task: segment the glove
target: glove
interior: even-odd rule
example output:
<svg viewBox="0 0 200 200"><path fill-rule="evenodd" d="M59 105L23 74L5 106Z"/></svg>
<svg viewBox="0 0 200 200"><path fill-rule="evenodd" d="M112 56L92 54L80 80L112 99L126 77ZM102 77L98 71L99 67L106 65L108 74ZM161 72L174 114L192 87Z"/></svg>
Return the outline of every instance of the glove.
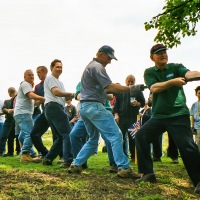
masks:
<svg viewBox="0 0 200 200"><path fill-rule="evenodd" d="M148 87L144 86L144 84L139 84L137 85L131 85L129 86L130 90L130 96L136 96L136 94L140 91L144 91L144 89Z"/></svg>

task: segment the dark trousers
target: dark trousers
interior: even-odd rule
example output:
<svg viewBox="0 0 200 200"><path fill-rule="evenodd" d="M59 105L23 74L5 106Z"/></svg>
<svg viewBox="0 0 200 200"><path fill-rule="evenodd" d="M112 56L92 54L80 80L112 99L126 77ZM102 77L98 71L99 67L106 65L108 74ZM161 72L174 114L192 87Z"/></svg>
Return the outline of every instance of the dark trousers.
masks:
<svg viewBox="0 0 200 200"><path fill-rule="evenodd" d="M135 118L125 117L120 117L119 123L118 125L122 133L123 137L123 148L125 155L126 153L125 138L125 136L128 130L132 123L133 125L134 121L135 123L137 119L137 115ZM134 140L128 132L129 144L129 150L131 155L131 159L132 157L134 160L135 156L135 138Z"/></svg>
<svg viewBox="0 0 200 200"><path fill-rule="evenodd" d="M162 134L152 142L153 150L153 157L156 158L161 158L162 156L162 140L163 134Z"/></svg>
<svg viewBox="0 0 200 200"><path fill-rule="evenodd" d="M44 146L42 139L42 135L48 130L49 126L49 124L45 116L44 111L36 120L34 124L33 130L31 132L31 136L32 142L35 147L37 150L39 152L44 156L48 153L48 149Z"/></svg>
<svg viewBox="0 0 200 200"><path fill-rule="evenodd" d="M198 148L196 144L194 143L193 136L190 125L190 120L189 115L181 115L183 116L171 117L173 118L158 119L152 118L144 124L144 126L137 132L135 137L138 156L138 167L139 173L145 174L148 173L154 173L153 168L153 163L151 157L149 148L149 144L157 137L166 131L171 135L181 155L183 162L188 173L191 179L195 186L200 182L200 153Z"/></svg>
<svg viewBox="0 0 200 200"><path fill-rule="evenodd" d="M174 141L173 140L171 135L169 134L168 133L168 138L169 142L168 140L167 156L171 158L172 159L178 159L178 150Z"/></svg>
<svg viewBox="0 0 200 200"><path fill-rule="evenodd" d="M64 108L59 104L54 102L51 102L45 106L45 116L51 128L54 140L53 144L47 155L45 156L46 158L51 160L52 161L59 155L63 147L63 156L64 162L72 161L73 159L73 155L72 155L70 138L69 136L71 129L68 118L67 114L64 112Z"/></svg>
<svg viewBox="0 0 200 200"><path fill-rule="evenodd" d="M3 153L5 149L6 141L7 143L8 154L13 155L14 153L14 141L16 138L16 150L18 154L20 151L20 147L19 143L18 138L15 134L15 124L14 120L10 121L5 120L3 127L2 135L0 139L0 153Z"/></svg>

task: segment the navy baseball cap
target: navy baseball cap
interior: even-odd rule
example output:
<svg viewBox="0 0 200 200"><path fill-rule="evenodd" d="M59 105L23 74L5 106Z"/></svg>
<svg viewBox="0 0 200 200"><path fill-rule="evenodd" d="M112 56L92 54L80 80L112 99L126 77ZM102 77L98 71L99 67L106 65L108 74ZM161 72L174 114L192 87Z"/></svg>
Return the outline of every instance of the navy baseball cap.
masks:
<svg viewBox="0 0 200 200"><path fill-rule="evenodd" d="M103 46L99 49L99 52L103 52L109 56L111 58L117 60L117 59L114 55L114 49L109 46L105 45Z"/></svg>
<svg viewBox="0 0 200 200"><path fill-rule="evenodd" d="M150 54L155 54L159 52L160 51L167 50L167 46L166 48L163 44L157 44L153 46L150 51Z"/></svg>

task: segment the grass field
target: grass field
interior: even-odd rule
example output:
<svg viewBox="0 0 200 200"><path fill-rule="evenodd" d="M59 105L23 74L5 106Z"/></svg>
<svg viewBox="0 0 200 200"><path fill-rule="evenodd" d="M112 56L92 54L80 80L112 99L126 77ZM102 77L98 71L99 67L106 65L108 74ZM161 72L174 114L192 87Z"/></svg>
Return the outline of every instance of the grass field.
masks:
<svg viewBox="0 0 200 200"><path fill-rule="evenodd" d="M77 200L82 199L95 200L99 199L106 200L127 200L131 199L148 200L155 199L159 200L166 199L200 199L200 196L193 193L194 188L191 183L180 158L180 164L172 164L171 159L166 157L165 153L162 159L163 163L155 163L154 166L158 181L156 184L145 183L135 184L133 179L121 179L115 176L117 174L110 174L107 154L100 151L103 144L101 144L99 148L98 156L92 156L88 162L89 168L79 175L75 174L68 174L67 169L60 168L60 165L55 160L52 166L43 166L40 162L39 164L31 163L23 164L25 163L20 163L19 158L15 157L0 157L0 199L11 200L48 200ZM51 134L45 134L43 138L47 146L51 146ZM163 141L164 153L167 145L167 138L165 134ZM137 165L131 163L133 170L137 172Z"/></svg>

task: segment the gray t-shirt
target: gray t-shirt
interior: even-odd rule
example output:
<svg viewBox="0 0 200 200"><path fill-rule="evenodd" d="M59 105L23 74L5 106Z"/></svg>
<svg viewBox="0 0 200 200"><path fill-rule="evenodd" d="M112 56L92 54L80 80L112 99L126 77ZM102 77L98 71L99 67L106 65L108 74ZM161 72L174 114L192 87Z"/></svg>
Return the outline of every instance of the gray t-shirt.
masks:
<svg viewBox="0 0 200 200"><path fill-rule="evenodd" d="M88 64L84 71L81 79L81 83L82 87L81 86L80 100L90 100L102 102L104 105L106 101L106 92L104 88L110 84L112 83L112 82L108 75L104 66L95 59L93 59L93 61Z"/></svg>
<svg viewBox="0 0 200 200"><path fill-rule="evenodd" d="M65 105L65 97L59 97L54 95L51 91L52 88L56 87L61 90L65 92L65 89L63 83L53 76L51 75L47 77L44 82L44 91L45 103L43 104L46 104L50 102L56 102L64 107Z"/></svg>
<svg viewBox="0 0 200 200"><path fill-rule="evenodd" d="M18 94L16 98L16 101L14 109L14 116L15 116L19 114L31 114L32 116L34 109L34 100L33 100L29 98L28 99L27 93L32 92L33 90L32 85L29 83L25 81L23 81L20 85L18 92Z"/></svg>

